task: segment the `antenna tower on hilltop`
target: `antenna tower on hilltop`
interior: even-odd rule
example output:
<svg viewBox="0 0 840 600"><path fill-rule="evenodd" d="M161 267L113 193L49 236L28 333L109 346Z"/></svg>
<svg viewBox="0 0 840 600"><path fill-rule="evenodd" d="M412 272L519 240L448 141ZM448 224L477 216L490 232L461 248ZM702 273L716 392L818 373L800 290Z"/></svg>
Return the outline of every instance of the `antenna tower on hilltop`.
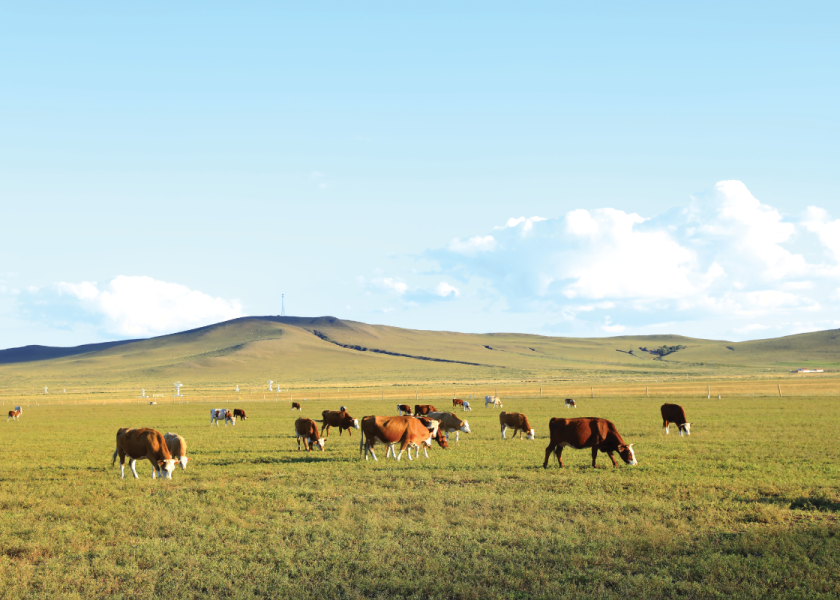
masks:
<svg viewBox="0 0 840 600"><path fill-rule="evenodd" d="M286 316L284 304L284 294L281 294L281 317L285 317Z"/></svg>

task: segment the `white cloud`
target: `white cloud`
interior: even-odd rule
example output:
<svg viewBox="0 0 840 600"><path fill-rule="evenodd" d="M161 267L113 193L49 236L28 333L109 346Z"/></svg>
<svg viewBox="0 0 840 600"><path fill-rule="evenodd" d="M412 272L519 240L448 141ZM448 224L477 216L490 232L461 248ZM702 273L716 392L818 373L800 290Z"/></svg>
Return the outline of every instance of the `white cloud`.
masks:
<svg viewBox="0 0 840 600"><path fill-rule="evenodd" d="M453 286L445 282L440 282L435 288L435 293L442 297L446 297L451 294L456 297L460 296L460 291Z"/></svg>
<svg viewBox="0 0 840 600"><path fill-rule="evenodd" d="M461 293L479 290L488 303L501 301L508 311L545 315L546 322L579 324L591 331L619 332L664 323L726 322L727 332L743 332L758 319L795 325L794 315L805 312L814 315L814 322L826 322L830 312L840 310L837 283L840 278L840 220L812 205L801 218L793 218L757 200L741 181L721 181L709 191L692 197L685 205L651 217L613 208L575 209L557 218L512 218L488 235L469 235L454 239L446 248L428 251L426 257L436 261L440 272L463 283L457 285ZM824 248L824 262L819 256L800 254L792 249ZM607 310L621 325L603 321Z"/></svg>
<svg viewBox="0 0 840 600"><path fill-rule="evenodd" d="M530 231L535 223L547 220L546 218L536 216L528 218L524 217L516 218L509 218L505 225L500 227L495 227L496 230L510 228L514 228L521 224L523 225L521 229L523 233Z"/></svg>
<svg viewBox="0 0 840 600"><path fill-rule="evenodd" d="M130 336L144 336L179 331L244 316L240 301L213 297L179 284L160 281L144 276L117 276L101 289L95 282L83 282L78 284L62 282L57 284L58 292L75 297L89 311L103 315L106 319L106 326L109 331Z"/></svg>
<svg viewBox="0 0 840 600"><path fill-rule="evenodd" d="M478 252L485 252L494 250L496 246L496 239L491 235L485 236L476 236L463 241L457 238L453 239L450 243L448 247L451 251L463 254L470 254Z"/></svg>

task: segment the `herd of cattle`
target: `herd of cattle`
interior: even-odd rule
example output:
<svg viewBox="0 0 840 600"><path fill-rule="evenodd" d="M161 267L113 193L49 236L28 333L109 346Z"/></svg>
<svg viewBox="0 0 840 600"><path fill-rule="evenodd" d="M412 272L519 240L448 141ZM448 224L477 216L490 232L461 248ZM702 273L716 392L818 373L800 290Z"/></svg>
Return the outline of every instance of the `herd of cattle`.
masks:
<svg viewBox="0 0 840 600"><path fill-rule="evenodd" d="M471 433L469 423L451 412L439 412L434 406L417 404L412 411L410 405L398 404L398 416L365 416L360 421L352 417L343 405L338 411L324 410L320 421L301 417L293 423L299 451L302 445L310 452L316 447L323 451L330 428L338 427L340 437L346 429L351 437L353 429L360 429L360 453L367 460L369 454L376 461L374 446L378 442L387 446L386 458L392 454L398 462L405 451L412 461L412 449L417 458L422 447L426 458L433 441L444 449L448 449L449 433L455 433L456 443L461 432ZM592 417L566 419L554 417L549 422L550 443L546 449L543 467L547 467L552 451L556 455L559 466L563 468L562 453L564 447L578 449L591 448L593 468L599 451L606 453L616 467L614 452L628 465L638 465L632 444L626 444L613 423L605 419ZM137 460L148 459L154 467L152 477L170 479L177 463L183 470L187 468L186 442L181 436L173 433L162 434L151 428L134 429L122 428L117 433L112 467L120 456L120 475L124 478L125 457L129 457L129 465L134 477L138 478L135 466ZM506 439L506 431L510 429L529 440L535 439L535 432L527 417L520 413L499 412L502 439ZM677 424L680 435L690 435L691 423L687 422L684 409L679 405L667 403L660 406L664 430L668 435L670 423ZM237 419L247 420L244 409L211 409L211 425L219 426L219 421L235 426ZM503 406L497 397L487 396L484 406ZM468 402L453 398L453 408L460 405L463 410L471 410ZM18 420L21 413L20 406L9 412L9 419ZM564 407L577 408L575 400L566 399ZM293 403L291 408L300 410L299 404ZM318 422L323 425L319 434Z"/></svg>

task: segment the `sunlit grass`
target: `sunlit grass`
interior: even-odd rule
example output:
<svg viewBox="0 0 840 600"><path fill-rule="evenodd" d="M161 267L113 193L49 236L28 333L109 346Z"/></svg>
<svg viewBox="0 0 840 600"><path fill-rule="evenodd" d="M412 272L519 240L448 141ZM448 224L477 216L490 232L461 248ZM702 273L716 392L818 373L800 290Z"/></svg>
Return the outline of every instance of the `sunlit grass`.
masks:
<svg viewBox="0 0 840 600"><path fill-rule="evenodd" d="M681 402L694 424L690 438L662 434L658 399L639 397L578 397L579 409L563 409L562 398L504 398L506 410L526 413L536 430L537 441L501 440L497 411L478 404L465 414L473 431L447 452L434 446L428 461L359 460L359 433L330 436L324 453L297 452L291 425L300 414L283 403L241 403L251 418L232 427L209 427L209 404L72 406L27 407L19 423L3 423L4 463L0 478L0 597L401 597L654 597L837 597L840 552L837 517L840 506L840 451L835 440L840 411L834 398L789 398L691 399ZM562 471L554 460L541 469L551 416L603 416L613 421L628 443L635 443L640 466L613 468L605 455L599 455L600 470L590 469L590 452L566 449ZM110 467L116 429L125 426L147 426L185 436L193 459L187 471L176 471L171 482L151 481L151 465L138 461L139 480L119 480L119 469ZM352 399L348 406L352 415L395 414L394 401ZM316 418L335 402L309 400L301 415Z"/></svg>

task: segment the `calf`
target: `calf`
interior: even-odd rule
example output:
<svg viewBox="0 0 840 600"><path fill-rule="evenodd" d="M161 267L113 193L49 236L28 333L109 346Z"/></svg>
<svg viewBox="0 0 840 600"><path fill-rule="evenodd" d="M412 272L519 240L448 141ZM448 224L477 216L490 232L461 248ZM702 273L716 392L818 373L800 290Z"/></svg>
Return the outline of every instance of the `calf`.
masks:
<svg viewBox="0 0 840 600"><path fill-rule="evenodd" d="M301 439L303 439L308 452L312 452L313 445L317 445L322 452L324 449L325 439L320 437L317 425L312 419L304 418L298 418L295 422L295 430L299 451L301 448Z"/></svg>
<svg viewBox="0 0 840 600"><path fill-rule="evenodd" d="M535 439L534 430L530 425L526 416L520 413L515 413L501 412L499 418L503 440L506 439L506 431L508 428L513 429L513 434L514 438L518 430L521 440L522 438L522 432L526 433L526 439L531 440Z"/></svg>
<svg viewBox="0 0 840 600"><path fill-rule="evenodd" d="M440 423L439 429L445 433L445 437L448 442L448 434L455 431L456 437L456 442L459 442L459 432L471 433L468 422L460 419L453 413L437 412L433 412L426 415L430 419L438 420Z"/></svg>
<svg viewBox="0 0 840 600"><path fill-rule="evenodd" d="M21 414L21 410L9 410L8 413L7 422L10 418L11 419L15 421L18 421Z"/></svg>
<svg viewBox="0 0 840 600"><path fill-rule="evenodd" d="M504 408L499 398L494 396L485 396L485 409L488 405L492 405L493 407Z"/></svg>
<svg viewBox="0 0 840 600"><path fill-rule="evenodd" d="M187 462L191 459L186 456L187 449L187 445L183 437L175 433L167 432L164 436L166 445L173 459L177 460L180 463L182 470L186 470Z"/></svg>
<svg viewBox="0 0 840 600"><path fill-rule="evenodd" d="M408 455L410 460L412 448L415 452L414 458L418 458L420 449L422 445L425 458L429 458L428 451L431 446L433 440L437 442L439 446L445 450L449 448L447 439L442 429L438 426L435 434L419 444L412 442L408 444ZM426 417L416 417L429 431L433 430L437 421ZM391 454L396 460L397 456L395 449L396 442L390 444L386 454L386 458Z"/></svg>
<svg viewBox="0 0 840 600"><path fill-rule="evenodd" d="M135 478L139 478L134 465L138 459L146 458L151 462L154 468L152 477L170 479L175 467L176 460L172 458L163 435L156 430L147 428L138 429L120 428L116 436L116 449L112 458L112 467L118 454L120 458L120 477L124 479L124 470L125 456L129 457L129 466Z"/></svg>
<svg viewBox="0 0 840 600"><path fill-rule="evenodd" d="M617 452L624 462L629 465L636 465L637 463L632 446L625 443L612 422L601 418L584 418L568 419L552 418L549 423L550 442L545 452L544 468L547 467L551 451L555 452L560 467L563 468L562 455L562 449L567 446L577 449L592 448L592 467L597 469L596 460L598 450L607 453L614 466L617 466L612 452Z"/></svg>
<svg viewBox="0 0 840 600"><path fill-rule="evenodd" d="M436 412L436 408L432 405L421 405L419 404L414 406L414 416L422 416L427 414L431 412Z"/></svg>
<svg viewBox="0 0 840 600"><path fill-rule="evenodd" d="M292 410L296 410L301 411L302 409L300 403L296 402L292 402Z"/></svg>
<svg viewBox="0 0 840 600"><path fill-rule="evenodd" d="M567 408L576 408L577 406L575 401L576 400L567 398L568 399L565 399L564 407Z"/></svg>
<svg viewBox="0 0 840 600"><path fill-rule="evenodd" d="M244 420L248 420L244 410L242 409L235 408L233 412L233 417L235 418L239 418L244 421Z"/></svg>
<svg viewBox="0 0 840 600"><path fill-rule="evenodd" d="M674 423L678 425L679 435L690 435L690 428L692 424L687 422L684 409L679 405L666 403L661 406L661 413L663 420L663 425L666 434L669 434L669 423Z"/></svg>
<svg viewBox="0 0 840 600"><path fill-rule="evenodd" d="M359 429L359 425L358 420L351 417L346 411L344 406L341 411L334 411L326 410L322 412L323 433L325 437L328 437L330 427L339 427L340 437L346 428L349 432L352 437L352 428Z"/></svg>
<svg viewBox="0 0 840 600"><path fill-rule="evenodd" d="M410 445L419 448L419 444L430 445L430 439L436 436L438 432L438 421L429 419L421 419L405 416L388 417L366 416L361 420L360 455L363 452L366 461L369 452L376 462L377 459L373 451L373 447L377 441L381 442L389 446L389 451L386 455L390 454L390 449L397 443L401 444L400 452L395 456L398 462L404 452ZM408 456L412 460L410 450Z"/></svg>
<svg viewBox="0 0 840 600"><path fill-rule="evenodd" d="M412 411L409 405L402 404L398 404L397 406L398 410L398 415L400 416L407 415L411 416L412 415Z"/></svg>
<svg viewBox="0 0 840 600"><path fill-rule="evenodd" d="M226 427L229 420L235 427L235 418L229 410L225 409L211 409L211 426L215 423L218 428L218 420L223 420Z"/></svg>

